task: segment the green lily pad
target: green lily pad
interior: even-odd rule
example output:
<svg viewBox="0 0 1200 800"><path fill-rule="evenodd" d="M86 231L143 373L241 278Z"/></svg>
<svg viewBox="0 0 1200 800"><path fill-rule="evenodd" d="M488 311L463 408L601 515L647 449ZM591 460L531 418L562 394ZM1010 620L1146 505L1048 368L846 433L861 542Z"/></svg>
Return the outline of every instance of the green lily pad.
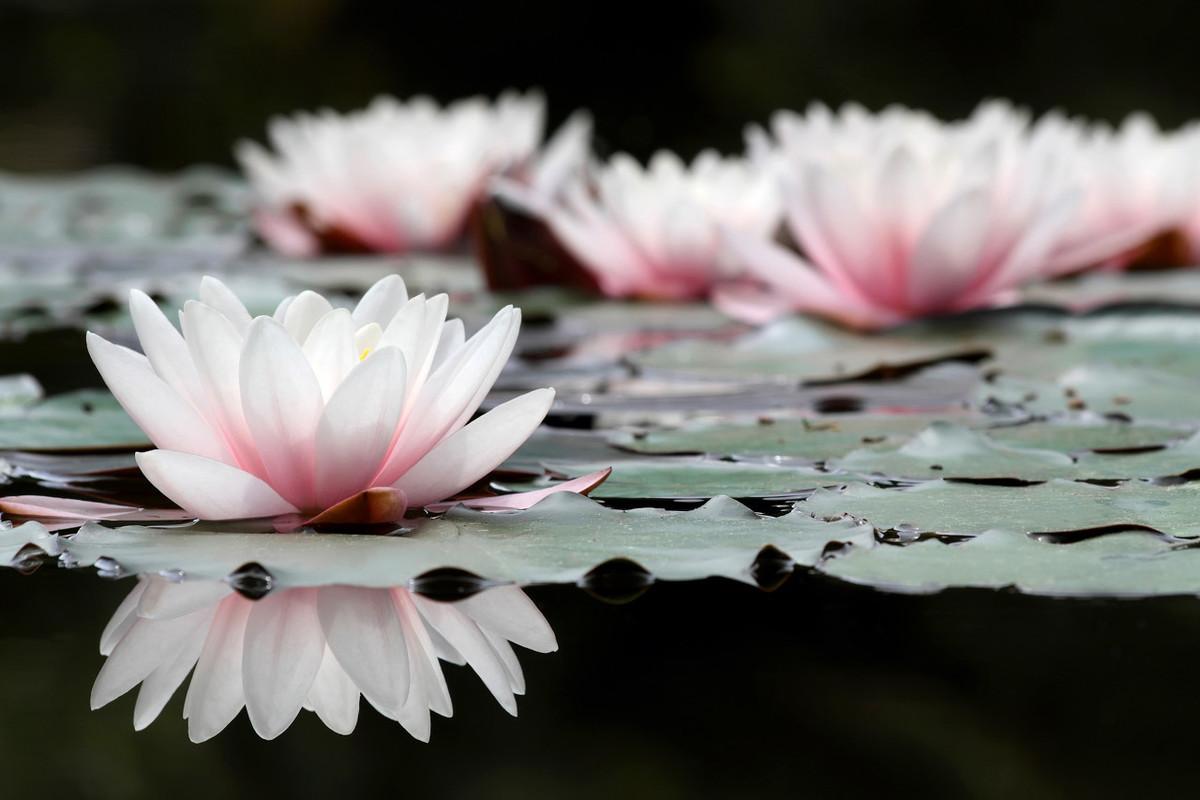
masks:
<svg viewBox="0 0 1200 800"><path fill-rule="evenodd" d="M341 583L379 587L402 586L434 568L459 568L488 579L526 584L579 582L594 567L617 558L633 561L661 580L682 580L721 576L749 582L754 559L765 546L773 546L798 564L814 565L831 543L874 547L873 530L852 521L822 522L799 509L780 517L760 516L728 497L715 498L696 510L681 512L652 509L612 510L577 494L554 494L527 512L489 513L456 508L440 519L419 521L413 531L401 536L310 534L207 533L196 529L86 526L63 545L69 560L86 567L105 557L108 572L118 565L126 572L180 574L189 579L222 579L249 561L267 568L279 586L314 586Z"/></svg>
<svg viewBox="0 0 1200 800"><path fill-rule="evenodd" d="M1200 536L1200 485L1158 486L1146 483L1126 483L1113 487L1059 480L1028 486L1007 486L949 482L937 480L902 489L881 489L862 484L851 484L842 490L819 489L800 505L821 518L836 518L844 514L866 520L880 530L897 529L974 536L996 527L1025 532L1063 532L1116 527L1147 527L1172 536L1190 538Z"/></svg>
<svg viewBox="0 0 1200 800"><path fill-rule="evenodd" d="M51 397L40 403L26 408L23 412L0 415L0 450L73 451L146 448L152 444L107 391L95 390L82 390Z"/></svg>
<svg viewBox="0 0 1200 800"><path fill-rule="evenodd" d="M987 433L944 422L937 422L899 446L859 449L828 463L830 468L840 471L879 474L892 478L917 479L948 478L1016 478L1033 481L1075 476L1075 462L1069 455L1056 451L1003 443L991 439Z"/></svg>
<svg viewBox="0 0 1200 800"><path fill-rule="evenodd" d="M558 477L573 478L593 473L611 466L613 471L608 479L590 493L591 497L606 499L697 499L726 495L739 498L758 498L792 495L822 487L843 484L848 478L812 468L720 461L701 458L649 458L601 462L545 462L543 466ZM559 481L544 478L527 484L507 484L502 487L505 491L521 491L543 488Z"/></svg>
<svg viewBox="0 0 1200 800"><path fill-rule="evenodd" d="M991 530L971 539L951 544L932 539L903 546L880 546L870 550L855 548L820 565L821 571L838 579L891 591L926 593L953 587L999 588L1012 587L1029 594L1057 596L1113 596L1200 595L1200 549L1180 548L1150 533L1134 532L1106 535L1071 544L1052 544L1013 531Z"/></svg>
<svg viewBox="0 0 1200 800"><path fill-rule="evenodd" d="M1200 394L1200 379L1161 371L1156 369L1098 364L1087 364L1067 370L1054 381L1005 377L998 378L980 387L977 399L984 401L990 398L1017 405L1032 413L1051 414L1085 410L1098 414L1119 414L1144 422L1193 424L1200 421L1200 409L1194 401Z"/></svg>
<svg viewBox="0 0 1200 800"><path fill-rule="evenodd" d="M1193 428L1145 424L1104 418L1096 415L1082 417L1075 415L988 428L987 435L998 442L1068 453L1081 453L1088 451L1134 450L1165 445L1189 437L1193 432Z"/></svg>

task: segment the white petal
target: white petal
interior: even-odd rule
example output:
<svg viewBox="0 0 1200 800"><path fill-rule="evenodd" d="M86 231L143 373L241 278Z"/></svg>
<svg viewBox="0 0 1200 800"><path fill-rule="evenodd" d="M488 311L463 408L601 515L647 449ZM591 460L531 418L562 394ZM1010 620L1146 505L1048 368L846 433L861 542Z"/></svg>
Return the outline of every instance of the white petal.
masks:
<svg viewBox="0 0 1200 800"><path fill-rule="evenodd" d="M407 382L404 355L394 348L385 348L374 353L355 367L330 399L318 423L316 439L316 484L318 505L324 509L370 486L390 448L404 407Z"/></svg>
<svg viewBox="0 0 1200 800"><path fill-rule="evenodd" d="M387 325L408 299L407 290L404 282L400 276L393 274L380 279L365 293L353 311L353 320L357 329L372 323L383 327Z"/></svg>
<svg viewBox="0 0 1200 800"><path fill-rule="evenodd" d="M130 295L130 312L141 346L155 373L207 418L209 402L208 393L197 372L188 346L182 335L167 319L154 301L141 291L133 290Z"/></svg>
<svg viewBox="0 0 1200 800"><path fill-rule="evenodd" d="M325 645L317 612L316 589L296 588L273 593L255 603L247 622L243 653L243 678L247 710L254 729L264 739L273 739L289 727L305 702L324 655Z"/></svg>
<svg viewBox="0 0 1200 800"><path fill-rule="evenodd" d="M317 293L307 290L298 294L288 306L284 314L284 327L295 343L303 343L313 328L319 320L332 310L332 306L327 299Z"/></svg>
<svg viewBox="0 0 1200 800"><path fill-rule="evenodd" d="M252 601L236 595L227 598L221 603L211 625L193 675L185 702L185 714L188 720L189 739L194 742L205 741L223 730L237 715L244 704L242 673L243 647L247 620L253 605Z"/></svg>
<svg viewBox="0 0 1200 800"><path fill-rule="evenodd" d="M137 619L137 611L142 595L146 589L148 578L139 578L137 584L123 600L102 632L99 645L99 651L101 655L110 655L114 647L128 632Z"/></svg>
<svg viewBox="0 0 1200 800"><path fill-rule="evenodd" d="M321 589L318 604L320 620L328 645L345 672L372 704L396 713L408 697L410 681L407 649L404 632L389 590L346 586L330 586Z"/></svg>
<svg viewBox="0 0 1200 800"><path fill-rule="evenodd" d="M241 301L224 283L212 276L204 276L201 281L199 295L202 302L224 315L239 333L244 334L251 321L251 316Z"/></svg>
<svg viewBox="0 0 1200 800"><path fill-rule="evenodd" d="M209 610L201 610L190 615L168 620L137 619L128 632L117 644L99 672L91 693L91 708L100 708L131 689L157 669L174 661L190 636L195 635L198 624L207 620Z"/></svg>
<svg viewBox="0 0 1200 800"><path fill-rule="evenodd" d="M553 389L539 389L502 404L443 440L392 485L405 493L412 508L450 497L488 474L512 454L536 429L550 409L554 396Z"/></svg>
<svg viewBox="0 0 1200 800"><path fill-rule="evenodd" d="M502 664L508 677L510 689L514 695L524 695L526 690L524 675L518 659L509 642L485 629L480 628L481 633Z"/></svg>
<svg viewBox="0 0 1200 800"><path fill-rule="evenodd" d="M266 483L251 474L214 460L169 450L156 450L135 455L138 465L147 478L157 489L182 508L201 519L214 520L266 517L298 512L297 508L286 501Z"/></svg>
<svg viewBox="0 0 1200 800"><path fill-rule="evenodd" d="M336 309L319 320L304 342L303 351L319 383L323 397L326 403L350 371L358 362L359 351L356 347L354 324L347 309Z"/></svg>
<svg viewBox="0 0 1200 800"><path fill-rule="evenodd" d="M336 733L347 736L355 730L359 713L359 690L340 665L331 650L327 647L307 699L307 705L312 708L326 726Z"/></svg>
<svg viewBox="0 0 1200 800"><path fill-rule="evenodd" d="M462 319L447 319L442 329L439 343L436 349L434 358L430 368L434 372L465 344L465 331Z"/></svg>
<svg viewBox="0 0 1200 800"><path fill-rule="evenodd" d="M209 607L214 607L232 591L228 585L220 581L190 580L175 582L159 577L148 577L137 610L138 616L149 619L166 619L178 617Z"/></svg>
<svg viewBox="0 0 1200 800"><path fill-rule="evenodd" d="M313 497L314 451L317 426L324 406L319 384L299 345L273 320L264 317L255 320L250 327L240 365L241 398L245 419L272 487L290 502L301 508L312 508Z"/></svg>
<svg viewBox="0 0 1200 800"><path fill-rule="evenodd" d="M223 442L222 436L207 423L191 403L185 400L155 373L145 357L126 348L115 345L92 333L87 333L87 346L95 365L114 396L134 421L157 446L196 454L228 463L233 462L233 456Z"/></svg>

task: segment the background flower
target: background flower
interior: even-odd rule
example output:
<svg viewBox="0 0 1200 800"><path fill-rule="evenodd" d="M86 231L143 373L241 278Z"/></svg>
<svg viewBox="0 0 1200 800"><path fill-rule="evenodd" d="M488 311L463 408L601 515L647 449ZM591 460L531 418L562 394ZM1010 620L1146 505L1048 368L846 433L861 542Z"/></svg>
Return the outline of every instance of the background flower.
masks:
<svg viewBox="0 0 1200 800"><path fill-rule="evenodd" d="M314 711L330 729L348 735L357 725L360 695L385 716L395 720L417 739L429 741L431 711L449 718L453 708L439 660L470 665L505 710L516 716L515 696L525 693L523 672L509 641L542 653L557 650L555 637L544 617L518 587L498 587L451 604L429 600L402 588L381 589L344 586L280 589L255 602L244 598L221 582L171 582L159 577L143 577L122 603L101 635L100 651L107 659L94 684L90 705L98 709L141 683L133 717L139 731L155 720L180 685L194 669L184 705L190 740L201 743L223 730L245 706L254 729L264 739L274 739L289 727L302 708Z"/></svg>

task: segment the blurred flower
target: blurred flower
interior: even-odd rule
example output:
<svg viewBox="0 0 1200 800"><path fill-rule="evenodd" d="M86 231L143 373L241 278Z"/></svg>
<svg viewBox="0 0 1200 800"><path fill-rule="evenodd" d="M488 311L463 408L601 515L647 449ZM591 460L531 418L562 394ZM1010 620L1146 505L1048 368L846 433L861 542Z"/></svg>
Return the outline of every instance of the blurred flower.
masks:
<svg viewBox="0 0 1200 800"><path fill-rule="evenodd" d="M136 454L143 473L164 495L195 516L211 520L319 513L318 521L395 521L407 505L420 506L450 498L488 474L522 444L543 419L553 401L553 389L542 389L511 399L468 424L511 354L520 324L520 310L508 306L468 340L460 320L448 319L446 295L408 297L403 281L394 274L374 284L353 310L333 308L327 299L309 290L283 301L272 317L253 318L229 289L211 276L202 281L199 300L187 301L181 314L182 336L147 295L134 290L129 305L145 356L88 333L88 347L97 368L119 402L159 449Z"/></svg>
<svg viewBox="0 0 1200 800"><path fill-rule="evenodd" d="M738 158L725 158L706 150L688 166L671 152L658 152L644 169L628 155L619 154L594 170L590 181L577 181L539 194L505 179L492 182L493 193L543 221L573 258L588 271L601 291L608 296L677 299L704 298L724 267L719 231L724 226L760 237L771 236L780 219L779 197L774 176L754 163Z"/></svg>
<svg viewBox="0 0 1200 800"><path fill-rule="evenodd" d="M726 238L745 279L722 287L715 298L722 309L754 323L791 311L814 312L858 327L875 328L926 315L959 311L1008 301L1020 284L1088 267L1116 257L1143 241L1162 221L1116 211L1117 200L1100 194L1101 180L1086 177L1113 149L1106 139L1054 114L1031 125L1028 115L1001 102L985 103L967 120L946 125L926 114L894 106L874 115L853 104L836 113L816 105L804 116L784 111L772 119L773 142L760 130L750 131L751 149L758 159L774 165L782 174L788 232L799 253L769 239L729 230Z"/></svg>
<svg viewBox="0 0 1200 800"><path fill-rule="evenodd" d="M192 742L202 742L222 731L245 706L253 729L264 739L276 738L292 724L302 708L314 711L331 730L348 735L357 725L360 695L385 716L399 722L414 738L429 741L431 711L449 718L453 708L439 660L470 665L508 713L517 714L515 695L524 694L524 677L509 641L541 653L557 650L554 634L543 616L518 587L498 587L450 604L433 601L400 588L367 588L341 585L277 590L254 602L236 593L223 582L193 581L174 583L158 577L143 577L117 610L101 636L100 650L107 658L92 689L91 706L99 709L141 683L134 712L134 727L140 731L153 722L194 667L183 710Z"/></svg>
<svg viewBox="0 0 1200 800"><path fill-rule="evenodd" d="M440 108L426 96L403 102L382 96L364 110L341 115L328 110L272 120L268 134L274 153L252 142L240 142L236 153L257 195L256 221L260 234L276 249L290 256L312 256L324 250L399 252L444 249L462 238L468 216L490 176L508 171L530 181L548 181L585 157L590 137L590 122L578 115L549 146L542 160L536 156L543 129L544 100L534 92L523 95L509 92L493 103L476 96Z"/></svg>

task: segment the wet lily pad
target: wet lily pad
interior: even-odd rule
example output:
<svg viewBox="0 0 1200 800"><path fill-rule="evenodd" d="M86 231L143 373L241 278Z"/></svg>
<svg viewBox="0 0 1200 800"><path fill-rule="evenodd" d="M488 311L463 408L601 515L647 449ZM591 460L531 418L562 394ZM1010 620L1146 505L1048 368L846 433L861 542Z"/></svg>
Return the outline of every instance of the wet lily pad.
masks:
<svg viewBox="0 0 1200 800"><path fill-rule="evenodd" d="M143 573L165 572L195 579L222 579L250 561L264 567L280 586L308 586L341 583L385 587L402 585L435 568L458 568L488 579L524 583L576 583L597 565L619 558L634 562L662 580L685 580L717 575L750 582L751 567L760 551L769 544L799 564L814 565L832 542L871 548L874 543L871 527L849 521L823 522L798 509L782 517L763 517L727 497L717 497L694 511L676 512L653 509L612 510L582 496L557 493L528 511L509 513L476 512L458 508L439 519L420 522L412 532L399 536L308 534L205 533L198 530L87 525L64 545L70 560L84 566L101 562L106 569Z"/></svg>
<svg viewBox="0 0 1200 800"><path fill-rule="evenodd" d="M1081 453L1094 450L1107 451L1134 450L1165 445L1189 437L1193 431L1192 427L1155 425L1117 419L1107 419L1099 415L1075 415L1029 421L1021 424L996 426L988 429L987 434L991 439L1000 442L1068 453Z"/></svg>
<svg viewBox="0 0 1200 800"><path fill-rule="evenodd" d="M1021 532L1064 532L1117 527L1147 527L1175 537L1200 537L1200 517L1195 513L1200 504L1200 485L1159 486L1146 483L1126 483L1111 487L1061 480L1028 486L1009 486L962 483L937 480L902 489L882 489L854 483L841 490L818 490L800 505L819 517L834 518L847 514L868 521L880 530L901 529L945 534L976 535L1000 527Z"/></svg>
<svg viewBox="0 0 1200 800"><path fill-rule="evenodd" d="M839 579L892 591L927 593L954 587L999 588L1012 587L1030 594L1058 596L1140 596L1200 594L1200 550L1175 546L1152 533L1136 532L1113 534L1071 544L1050 543L1013 531L991 530L958 544L929 540L903 546L881 546L871 550L853 549L820 565L823 572Z"/></svg>
<svg viewBox="0 0 1200 800"><path fill-rule="evenodd" d="M709 498L722 495L739 498L759 498L794 495L821 487L843 484L850 478L811 468L722 461L700 458L646 458L642 459L599 462L546 462L542 465L557 477L576 478L612 466L613 472L606 481L590 493L590 497L617 499L686 499ZM506 484L501 487L506 491L522 491L543 488L559 481L544 478L528 484Z"/></svg>
<svg viewBox="0 0 1200 800"><path fill-rule="evenodd" d="M1098 414L1118 414L1136 419L1141 422L1170 423L1195 423L1200 421L1200 409L1194 400L1200 393L1200 380L1193 376L1178 375L1157 369L1099 364L1087 364L1069 369L1053 381L1017 378L1003 376L981 387L977 395L980 403L990 398L1018 405L1032 413L1051 414L1085 410Z"/></svg>
<svg viewBox="0 0 1200 800"><path fill-rule="evenodd" d="M74 451L147 448L151 443L107 391L83 390L51 397L18 413L0 415L0 449L40 451Z"/></svg>

